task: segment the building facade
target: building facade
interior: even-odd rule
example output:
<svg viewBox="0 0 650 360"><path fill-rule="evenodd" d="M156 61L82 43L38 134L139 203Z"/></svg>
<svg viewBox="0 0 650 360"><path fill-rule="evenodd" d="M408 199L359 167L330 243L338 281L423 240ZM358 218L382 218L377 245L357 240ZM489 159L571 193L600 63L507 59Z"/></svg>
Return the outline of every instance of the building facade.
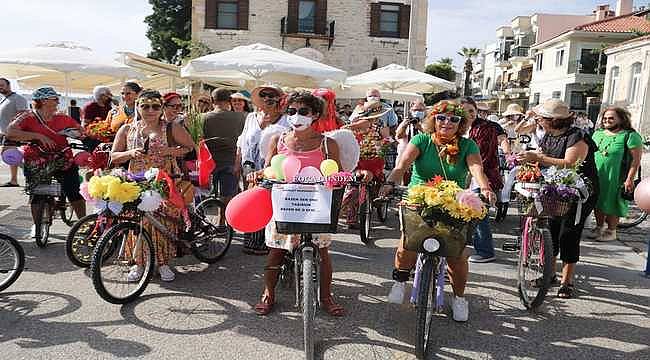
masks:
<svg viewBox="0 0 650 360"><path fill-rule="evenodd" d="M650 51L650 36L643 36L609 48L605 50L608 60L602 100L604 107L610 105L625 107L632 114L632 124L635 129L646 136L650 136L650 109L646 109L650 104Z"/></svg>
<svg viewBox="0 0 650 360"><path fill-rule="evenodd" d="M392 0L388 1L350 0L192 0L192 40L203 43L216 52L227 50L237 46L255 43L262 43L310 58L347 71L350 76L393 63L407 66L420 71L424 70L426 55L426 37L428 5L426 0Z"/></svg>

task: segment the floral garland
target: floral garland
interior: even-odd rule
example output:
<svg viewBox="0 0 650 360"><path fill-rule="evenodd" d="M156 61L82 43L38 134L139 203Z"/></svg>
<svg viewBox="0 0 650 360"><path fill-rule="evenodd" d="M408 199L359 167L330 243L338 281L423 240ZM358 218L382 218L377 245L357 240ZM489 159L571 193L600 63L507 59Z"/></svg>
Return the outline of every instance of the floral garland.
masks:
<svg viewBox="0 0 650 360"><path fill-rule="evenodd" d="M441 101L433 107L431 113L434 114L451 114L465 118L466 117L466 113L464 109L461 104L459 104L447 101Z"/></svg>

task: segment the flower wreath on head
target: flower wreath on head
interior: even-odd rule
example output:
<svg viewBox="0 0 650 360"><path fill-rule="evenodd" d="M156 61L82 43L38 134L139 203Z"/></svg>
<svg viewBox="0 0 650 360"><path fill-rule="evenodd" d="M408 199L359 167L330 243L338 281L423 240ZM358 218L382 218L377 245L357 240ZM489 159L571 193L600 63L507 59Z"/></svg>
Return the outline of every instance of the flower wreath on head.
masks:
<svg viewBox="0 0 650 360"><path fill-rule="evenodd" d="M439 149L439 153L438 154L441 159L444 157L447 163L452 164L456 163L458 155L460 152L459 141L460 135L458 134L450 138L446 138L441 136L436 132L433 138L436 145ZM433 116L440 114L452 114L464 118L466 117L466 113L462 105L447 101L442 101L433 107L431 114Z"/></svg>

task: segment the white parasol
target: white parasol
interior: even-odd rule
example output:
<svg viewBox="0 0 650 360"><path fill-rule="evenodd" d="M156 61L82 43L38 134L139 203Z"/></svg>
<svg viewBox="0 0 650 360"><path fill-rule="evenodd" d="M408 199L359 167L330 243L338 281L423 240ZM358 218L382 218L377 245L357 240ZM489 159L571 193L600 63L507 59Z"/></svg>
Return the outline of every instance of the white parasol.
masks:
<svg viewBox="0 0 650 360"><path fill-rule="evenodd" d="M357 87L362 86L368 88L376 88L380 90L387 90L393 92L428 93L434 93L455 90L455 84L452 82L396 64L391 64L381 68L350 77L345 82L345 86Z"/></svg>

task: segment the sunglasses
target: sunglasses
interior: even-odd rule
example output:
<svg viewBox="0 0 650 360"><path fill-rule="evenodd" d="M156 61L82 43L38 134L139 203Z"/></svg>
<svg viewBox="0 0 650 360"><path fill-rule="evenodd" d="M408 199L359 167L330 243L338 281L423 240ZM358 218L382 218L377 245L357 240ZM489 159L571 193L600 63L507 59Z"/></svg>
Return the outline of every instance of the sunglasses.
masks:
<svg viewBox="0 0 650 360"><path fill-rule="evenodd" d="M183 105L181 104L166 104L165 107L170 108L178 109L182 109L183 107Z"/></svg>
<svg viewBox="0 0 650 360"><path fill-rule="evenodd" d="M152 105L148 104L143 104L139 106L141 110L145 110L146 111L150 110L157 111L161 110L161 105L155 104Z"/></svg>
<svg viewBox="0 0 650 360"><path fill-rule="evenodd" d="M454 115L455 116L448 116L443 114L439 114L435 116L436 121L442 122L446 120L451 122L455 124L460 122L462 119L462 117Z"/></svg>
<svg viewBox="0 0 650 360"><path fill-rule="evenodd" d="M262 91L259 93L259 97L262 98L273 98L278 97L278 94L276 92L270 91Z"/></svg>
<svg viewBox="0 0 650 360"><path fill-rule="evenodd" d="M311 113L311 111L309 108L303 107L298 109L294 108L287 108L286 113L291 116L296 114L296 113L300 115L305 116Z"/></svg>

